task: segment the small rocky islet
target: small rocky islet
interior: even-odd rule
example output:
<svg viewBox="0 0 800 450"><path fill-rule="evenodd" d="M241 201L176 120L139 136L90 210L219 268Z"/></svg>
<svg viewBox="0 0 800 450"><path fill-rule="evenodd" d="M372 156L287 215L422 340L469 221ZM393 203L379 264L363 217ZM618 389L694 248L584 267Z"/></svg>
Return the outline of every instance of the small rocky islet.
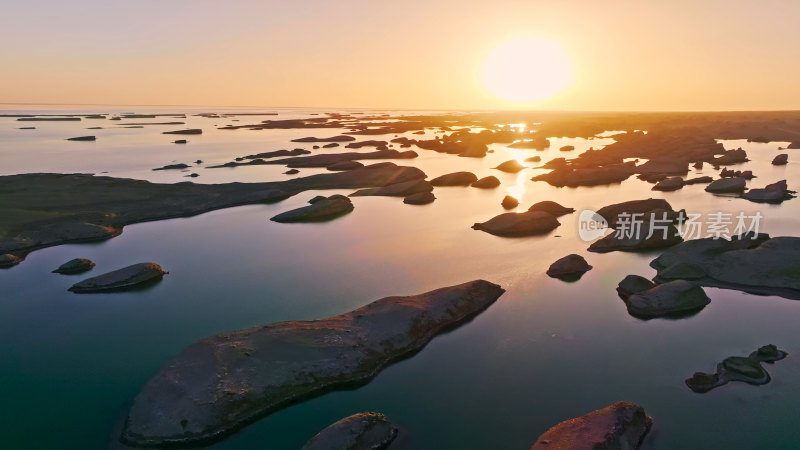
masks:
<svg viewBox="0 0 800 450"><path fill-rule="evenodd" d="M478 177L474 173L463 171L461 172L456 172L442 175L429 181L432 186L468 186L473 185L478 181Z"/></svg>
<svg viewBox="0 0 800 450"><path fill-rule="evenodd" d="M84 280L73 285L68 290L77 294L109 292L129 290L146 285L159 280L168 273L159 265L154 263L139 263L133 265Z"/></svg>
<svg viewBox="0 0 800 450"><path fill-rule="evenodd" d="M553 278L558 278L565 281L576 281L582 277L584 273L588 272L592 268L582 256L575 254L570 254L558 260L551 264L546 273L549 276Z"/></svg>
<svg viewBox="0 0 800 450"><path fill-rule="evenodd" d="M498 187L501 183L499 179L493 176L489 176L479 179L471 184L472 187L483 189L490 189Z"/></svg>
<svg viewBox="0 0 800 450"><path fill-rule="evenodd" d="M300 450L332 450L336 449L349 450L369 450L386 448L397 436L398 430L385 415L374 412L362 412L342 419L322 430L308 441Z"/></svg>
<svg viewBox="0 0 800 450"><path fill-rule="evenodd" d="M590 450L607 449L634 450L639 449L645 437L652 427L653 419L647 415L642 407L627 401L620 401L603 408L576 418L566 420L554 426L538 437L530 449L535 450Z"/></svg>
<svg viewBox="0 0 800 450"><path fill-rule="evenodd" d="M162 133L164 134L171 135L199 135L203 133L202 129L184 129L182 130L166 131Z"/></svg>
<svg viewBox="0 0 800 450"><path fill-rule="evenodd" d="M347 197L342 195L334 195L329 197L318 196L313 198L309 201L310 205L282 213L275 216L270 219L275 222L284 223L309 222L315 222L328 221L339 217L353 211L354 207L351 200Z"/></svg>
<svg viewBox="0 0 800 450"><path fill-rule="evenodd" d="M700 310L710 303L710 300L701 287L691 282L683 280L676 280L657 285L631 293L630 286L634 284L633 280L623 280L617 288L618 293L622 292L625 296L623 299L629 313L633 316L641 318L669 317L682 316L696 312Z"/></svg>
<svg viewBox="0 0 800 450"><path fill-rule="evenodd" d="M635 200L609 205L599 209L595 214L604 221L614 232L609 234L594 242L589 246L588 250L593 252L604 253L615 251L622 251L635 252L667 248L684 241L675 226L681 216L680 212L674 211L671 205L663 199L647 199L643 200ZM638 225L634 225L634 221L639 221Z"/></svg>
<svg viewBox="0 0 800 450"><path fill-rule="evenodd" d="M555 202L551 201L541 201L533 204L528 210L531 211L539 211L548 213L556 217L558 217L575 212L574 208L565 207Z"/></svg>
<svg viewBox="0 0 800 450"><path fill-rule="evenodd" d="M505 162L504 162L494 168L501 171L509 173L516 173L526 168L521 163L516 160L510 160Z"/></svg>
<svg viewBox="0 0 800 450"><path fill-rule="evenodd" d="M23 260L19 257L9 253L4 254L0 254L0 268L9 268L18 264Z"/></svg>
<svg viewBox="0 0 800 450"><path fill-rule="evenodd" d="M620 298L627 300L632 295L646 291L656 286L656 283L644 277L637 275L627 275L618 285L616 290Z"/></svg>
<svg viewBox="0 0 800 450"><path fill-rule="evenodd" d="M78 274L86 272L90 270L95 267L95 263L89 259L83 258L75 258L59 266L59 267L52 271L52 273L56 273L66 275Z"/></svg>
<svg viewBox="0 0 800 450"><path fill-rule="evenodd" d="M501 206L505 209L512 209L518 206L519 205L519 201L515 198L509 195L506 195L501 202Z"/></svg>
<svg viewBox="0 0 800 450"><path fill-rule="evenodd" d="M736 356L728 357L718 364L715 372L711 373L697 372L691 377L685 380L685 384L693 391L699 393L704 393L733 381L739 381L754 385L760 385L767 384L771 379L769 374L764 368L762 363L772 363L784 359L788 354L773 344L769 344L761 347L746 357Z"/></svg>
<svg viewBox="0 0 800 450"><path fill-rule="evenodd" d="M498 236L507 237L519 237L546 234L558 227L560 223L556 217L546 212L540 211L525 211L527 212L515 213L511 212L498 215L485 222L479 223L475 223L471 228L482 231Z"/></svg>
<svg viewBox="0 0 800 450"><path fill-rule="evenodd" d="M433 192L428 192L424 191L411 194L404 197L403 201L405 204L418 205L422 205L429 204L436 200L436 198Z"/></svg>
<svg viewBox="0 0 800 450"><path fill-rule="evenodd" d="M96 141L96 137L94 136L81 136L77 137L68 138L65 140L72 141Z"/></svg>

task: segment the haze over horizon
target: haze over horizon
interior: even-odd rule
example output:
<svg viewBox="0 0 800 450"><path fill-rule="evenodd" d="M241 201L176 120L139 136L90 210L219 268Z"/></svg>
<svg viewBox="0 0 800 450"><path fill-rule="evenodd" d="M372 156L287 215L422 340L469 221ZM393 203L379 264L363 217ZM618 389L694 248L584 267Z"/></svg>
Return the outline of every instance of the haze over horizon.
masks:
<svg viewBox="0 0 800 450"><path fill-rule="evenodd" d="M448 0L388 4L358 0L335 2L313 0L300 4L243 0L224 4L205 0L160 2L150 0L121 4L89 0L55 5L39 0L22 3L2 0L0 4L0 36L3 40L0 103L45 104L162 105L431 109L654 111L771 110L800 109L800 90L796 86L800 33L795 23L800 14L800 2L773 0L757 3L714 0L698 4L684 0L662 4L616 0L602 3L585 1L561 2L505 0L465 3ZM533 92L520 92L531 86L546 86Z"/></svg>

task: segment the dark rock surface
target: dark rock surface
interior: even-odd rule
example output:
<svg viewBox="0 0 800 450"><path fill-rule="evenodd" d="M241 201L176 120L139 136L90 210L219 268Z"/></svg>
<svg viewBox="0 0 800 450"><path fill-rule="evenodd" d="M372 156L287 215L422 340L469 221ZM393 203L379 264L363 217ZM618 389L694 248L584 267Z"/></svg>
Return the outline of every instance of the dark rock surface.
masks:
<svg viewBox="0 0 800 450"><path fill-rule="evenodd" d="M282 322L205 338L185 349L148 382L133 402L122 432L123 442L141 446L184 445L212 441L292 402L318 395L326 391L370 380L391 362L420 350L436 335L468 320L487 308L504 293L501 287L482 279L413 296L383 298L353 311L326 319Z"/></svg>
<svg viewBox="0 0 800 450"><path fill-rule="evenodd" d="M22 259L15 255L8 253L0 254L0 268L8 268L16 265L20 263Z"/></svg>
<svg viewBox="0 0 800 450"><path fill-rule="evenodd" d="M345 148L351 148L356 149L364 147L375 147L380 150L381 149L386 149L388 145L388 141L378 140L365 140L367 141L352 142L345 145Z"/></svg>
<svg viewBox="0 0 800 450"><path fill-rule="evenodd" d="M352 196L399 196L406 197L416 193L429 192L433 190L433 186L425 180L413 180L411 181L387 185L380 187L370 188L359 190L349 195Z"/></svg>
<svg viewBox="0 0 800 450"><path fill-rule="evenodd" d="M17 121L80 121L83 120L79 117L22 117L17 119Z"/></svg>
<svg viewBox="0 0 800 450"><path fill-rule="evenodd" d="M660 279L673 280L688 280L692 281L704 278L707 274L703 267L689 262L678 262L664 269L660 274Z"/></svg>
<svg viewBox="0 0 800 450"><path fill-rule="evenodd" d="M742 171L740 170L735 170L723 168L719 173L721 178L742 178L748 180L755 178L755 176L751 170Z"/></svg>
<svg viewBox="0 0 800 450"><path fill-rule="evenodd" d="M783 153L778 155L772 160L771 164L774 165L784 165L788 164L788 154Z"/></svg>
<svg viewBox="0 0 800 450"><path fill-rule="evenodd" d="M119 291L132 289L145 284L161 279L167 272L162 269L160 265L153 263L139 263L130 266L87 279L73 285L68 290L77 293L89 293Z"/></svg>
<svg viewBox="0 0 800 450"><path fill-rule="evenodd" d="M345 418L327 427L316 435L303 446L301 450L374 450L386 448L396 437L398 430L384 414L370 412L356 414Z"/></svg>
<svg viewBox="0 0 800 450"><path fill-rule="evenodd" d="M249 204L276 202L305 191L319 189L351 189L383 186L427 178L425 173L416 168L398 166L389 162L376 164L350 171L320 174L289 179L277 182L257 183L197 184L192 183L160 184L144 181L83 174L29 174L0 176L0 254L11 253L20 258L34 250L70 242L81 242L103 240L119 235L123 226L135 223L191 216L218 209ZM49 219L42 221L44 215Z"/></svg>
<svg viewBox="0 0 800 450"><path fill-rule="evenodd" d="M731 381L739 381L754 385L760 385L767 384L771 379L767 371L763 368L762 363L773 363L786 357L787 353L778 349L773 343L761 347L746 357L733 356L727 358L717 365L716 372L712 373L697 372L691 377L685 380L686 385L693 391L699 393L705 393L715 388L726 384Z"/></svg>
<svg viewBox="0 0 800 450"><path fill-rule="evenodd" d="M403 203L407 204L418 205L422 205L432 203L436 199L435 195L431 192L419 192L414 194L409 195L404 198Z"/></svg>
<svg viewBox="0 0 800 450"><path fill-rule="evenodd" d="M666 248L678 244L683 240L680 236L676 227L671 224L658 224L657 227L663 227L663 229L655 229L651 236L650 234L650 222L643 222L638 230L634 229L625 230L619 229L594 242L589 246L588 250L593 252L602 253L614 251L624 251L635 252Z"/></svg>
<svg viewBox="0 0 800 450"><path fill-rule="evenodd" d="M508 173L516 173L526 168L518 161L514 159L515 160L509 160L502 163L496 167L493 168Z"/></svg>
<svg viewBox="0 0 800 450"><path fill-rule="evenodd" d="M629 313L635 317L648 318L683 315L696 312L708 305L710 300L701 287L685 280L677 280L657 285L645 291L638 292L623 299L626 304Z"/></svg>
<svg viewBox="0 0 800 450"><path fill-rule="evenodd" d="M511 212L498 215L488 221L481 223L475 223L472 228L498 236L509 237L516 237L546 234L559 226L560 224L556 217L548 213L540 211L526 211L528 212L516 213Z"/></svg>
<svg viewBox="0 0 800 450"><path fill-rule="evenodd" d="M472 187L487 189L495 188L500 185L500 180L494 176L488 176L478 180L471 184Z"/></svg>
<svg viewBox="0 0 800 450"><path fill-rule="evenodd" d="M293 139L292 142L297 142L308 143L317 142L334 143L355 141L357 139L353 136L341 135L336 136L327 138L305 137L303 138Z"/></svg>
<svg viewBox="0 0 800 450"><path fill-rule="evenodd" d="M695 267L694 274L699 274L698 270L702 270L703 276L693 278L693 282L701 285L739 290L750 293L764 295L776 295L793 299L800 299L800 270L795 262L800 261L800 237L770 237L761 233L754 240L751 234L729 240L708 238L685 241L667 250L649 264L659 272L654 281L662 282L680 278L686 274L685 270L677 271L677 275L670 276L673 267L678 264L690 264Z"/></svg>
<svg viewBox="0 0 800 450"><path fill-rule="evenodd" d="M688 163L682 160L662 159L652 159L636 167L636 171L640 174L640 178L649 181L653 180L658 177L664 177L678 175L684 175L688 173Z"/></svg>
<svg viewBox="0 0 800 450"><path fill-rule="evenodd" d="M66 140L71 141L94 141L96 140L96 136L82 136L78 137L75 137L66 139Z"/></svg>
<svg viewBox="0 0 800 450"><path fill-rule="evenodd" d="M618 285L616 289L617 293L623 300L627 300L632 295L646 291L656 286L655 283L641 276L635 275L627 275Z"/></svg>
<svg viewBox="0 0 800 450"><path fill-rule="evenodd" d="M326 169L330 171L343 171L352 170L364 167L364 164L360 162L350 160L352 161L341 161L327 166Z"/></svg>
<svg viewBox="0 0 800 450"><path fill-rule="evenodd" d="M290 168L302 168L329 167L336 164L346 163L361 160L384 159L410 159L418 156L416 152L412 151L401 152L396 150L389 149L385 150L379 150L372 152L361 152L339 153L320 154L308 156L300 156L278 159L267 159L257 158L253 159L249 157L236 159L252 159L247 162L230 162L220 165L208 167L211 168L234 167L245 165L286 165Z"/></svg>
<svg viewBox="0 0 800 450"><path fill-rule="evenodd" d="M618 183L624 181L635 173L636 168L634 163L621 163L595 167L578 167L566 166L555 168L551 172L533 177L531 181L544 181L556 187L565 187L591 186Z"/></svg>
<svg viewBox="0 0 800 450"><path fill-rule="evenodd" d="M120 126L130 127L133 126L152 126L175 125L185 125L185 122L174 121L172 122L133 122L117 124Z"/></svg>
<svg viewBox="0 0 800 450"><path fill-rule="evenodd" d="M431 185L436 186L469 186L477 181L478 179L476 175L470 172L464 171L456 172L443 175L430 180Z"/></svg>
<svg viewBox="0 0 800 450"><path fill-rule="evenodd" d="M635 214L641 214L640 219L649 219L652 214L659 211L673 211L672 207L666 200L660 199L651 199L628 201L609 205L599 209L596 213L607 221L610 227L615 228L617 225L617 221L623 213L631 216ZM660 214L655 217L660 219Z"/></svg>
<svg viewBox="0 0 800 450"><path fill-rule="evenodd" d="M592 269L592 268L582 256L575 254L570 254L554 262L547 271L547 275L553 278L557 278L568 281L578 280L582 275Z"/></svg>
<svg viewBox="0 0 800 450"><path fill-rule="evenodd" d="M189 165L182 163L178 163L180 164L176 164L166 165L160 168L151 169L154 171L171 170L178 170L185 169L190 167Z"/></svg>
<svg viewBox="0 0 800 450"><path fill-rule="evenodd" d="M186 129L182 130L179 130L163 132L163 134L174 135L197 135L202 134L202 129Z"/></svg>
<svg viewBox="0 0 800 450"><path fill-rule="evenodd" d="M299 148L290 150L282 149L276 151L264 152L243 157L243 159L249 159L247 160L258 159L268 159L276 157L285 157L298 156L311 153L311 151Z"/></svg>
<svg viewBox="0 0 800 450"><path fill-rule="evenodd" d="M716 166L723 165L730 165L737 164L749 161L749 160L745 151L740 149L726 151L723 155L710 161L711 164Z"/></svg>
<svg viewBox="0 0 800 450"><path fill-rule="evenodd" d="M705 188L706 192L717 193L740 193L744 191L746 186L746 179L741 177L735 177L733 178L724 178L714 181Z"/></svg>
<svg viewBox="0 0 800 450"><path fill-rule="evenodd" d="M52 273L65 274L76 274L83 273L90 270L95 267L95 263L88 259L81 258L77 258L69 261L63 264L56 269L52 271Z"/></svg>
<svg viewBox="0 0 800 450"><path fill-rule="evenodd" d="M651 428L653 420L647 416L642 407L627 401L622 401L592 412L580 417L567 420L556 425L540 436L532 446L530 450L635 450L639 448L645 436Z"/></svg>
<svg viewBox="0 0 800 450"><path fill-rule="evenodd" d="M230 168L242 166L248 166L267 165L268 163L266 160L259 158L248 160L242 157L239 157L234 161L218 165L208 166L206 167L211 169L218 168Z"/></svg>
<svg viewBox="0 0 800 450"><path fill-rule="evenodd" d="M684 180L684 184L686 185L701 184L707 184L713 182L713 178L709 176L702 176L700 177L692 178Z"/></svg>
<svg viewBox="0 0 800 450"><path fill-rule="evenodd" d="M677 190L682 188L685 184L683 179L679 177L668 177L658 182L651 190L664 191L672 191Z"/></svg>
<svg viewBox="0 0 800 450"><path fill-rule="evenodd" d="M768 185L763 188L759 188L751 189L742 195L742 197L753 202L762 203L770 203L777 204L790 199L794 198L794 191L788 190L786 180L782 180Z"/></svg>
<svg viewBox="0 0 800 450"><path fill-rule="evenodd" d="M519 205L519 201L515 198L509 195L506 195L501 202L501 206L505 209L512 209L518 206Z"/></svg>
<svg viewBox="0 0 800 450"><path fill-rule="evenodd" d="M559 217L568 214L573 213L576 209L565 207L555 202L551 201L542 201L534 204L527 210L532 211L541 211L546 212L556 217Z"/></svg>
<svg viewBox="0 0 800 450"><path fill-rule="evenodd" d="M301 156L267 161L266 164L284 164L291 168L326 167L339 162L348 161L379 159L410 159L415 158L419 155L413 151L401 151L390 149L385 150L377 150L372 152L331 153L306 156Z"/></svg>
<svg viewBox="0 0 800 450"><path fill-rule="evenodd" d="M420 148L448 154L455 154L462 157L472 157L481 158L486 155L488 148L484 141L468 136L473 133L468 133L458 136L454 135L447 136L441 140L434 139L430 140L408 141L408 143L414 143ZM462 137L465 139L458 139Z"/></svg>
<svg viewBox="0 0 800 450"><path fill-rule="evenodd" d="M333 195L327 198L319 196L312 199L309 206L302 207L279 214L271 218L270 220L281 223L314 222L318 222L331 220L346 214L354 210L352 202L348 197L341 195Z"/></svg>

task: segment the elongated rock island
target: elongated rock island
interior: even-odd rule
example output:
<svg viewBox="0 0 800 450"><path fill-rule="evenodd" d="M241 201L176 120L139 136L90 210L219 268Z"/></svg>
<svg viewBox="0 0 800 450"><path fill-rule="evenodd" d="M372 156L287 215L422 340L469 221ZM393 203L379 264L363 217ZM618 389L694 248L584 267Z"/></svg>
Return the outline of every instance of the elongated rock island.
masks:
<svg viewBox="0 0 800 450"><path fill-rule="evenodd" d="M505 292L501 287L483 279L411 296L383 298L351 312L319 320L280 322L202 339L184 350L144 386L130 409L121 437L125 443L140 446L159 446L171 444L190 444L215 440L255 419L296 401L342 386L367 382L391 362L421 349L437 334L469 319L488 307Z"/></svg>
<svg viewBox="0 0 800 450"><path fill-rule="evenodd" d="M254 183L199 184L190 183L160 184L139 180L80 174L54 174L40 173L0 176L0 254L9 254L20 261L33 250L71 242L82 242L102 240L119 235L125 225L143 222L190 216L218 209L249 204L277 202L307 190L365 188L386 186L426 178L426 174L417 168L400 166L390 162L384 162L345 172L318 174L276 182Z"/></svg>
<svg viewBox="0 0 800 450"><path fill-rule="evenodd" d="M133 265L84 280L70 287L69 290L76 293L90 293L119 291L132 289L145 284L159 280L167 273L160 265L153 263L139 263Z"/></svg>

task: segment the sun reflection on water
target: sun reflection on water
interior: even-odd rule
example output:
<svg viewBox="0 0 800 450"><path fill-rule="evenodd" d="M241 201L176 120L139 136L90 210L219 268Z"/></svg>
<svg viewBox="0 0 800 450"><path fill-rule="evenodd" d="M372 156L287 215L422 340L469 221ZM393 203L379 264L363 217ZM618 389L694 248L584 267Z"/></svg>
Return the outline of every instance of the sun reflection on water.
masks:
<svg viewBox="0 0 800 450"><path fill-rule="evenodd" d="M511 196L518 200L520 204L515 211L518 212L526 211L528 209L524 205L523 201L523 197L526 191L526 183L528 180L528 175L526 175L526 171L523 170L516 175L516 180L514 184L506 188L506 193Z"/></svg>

